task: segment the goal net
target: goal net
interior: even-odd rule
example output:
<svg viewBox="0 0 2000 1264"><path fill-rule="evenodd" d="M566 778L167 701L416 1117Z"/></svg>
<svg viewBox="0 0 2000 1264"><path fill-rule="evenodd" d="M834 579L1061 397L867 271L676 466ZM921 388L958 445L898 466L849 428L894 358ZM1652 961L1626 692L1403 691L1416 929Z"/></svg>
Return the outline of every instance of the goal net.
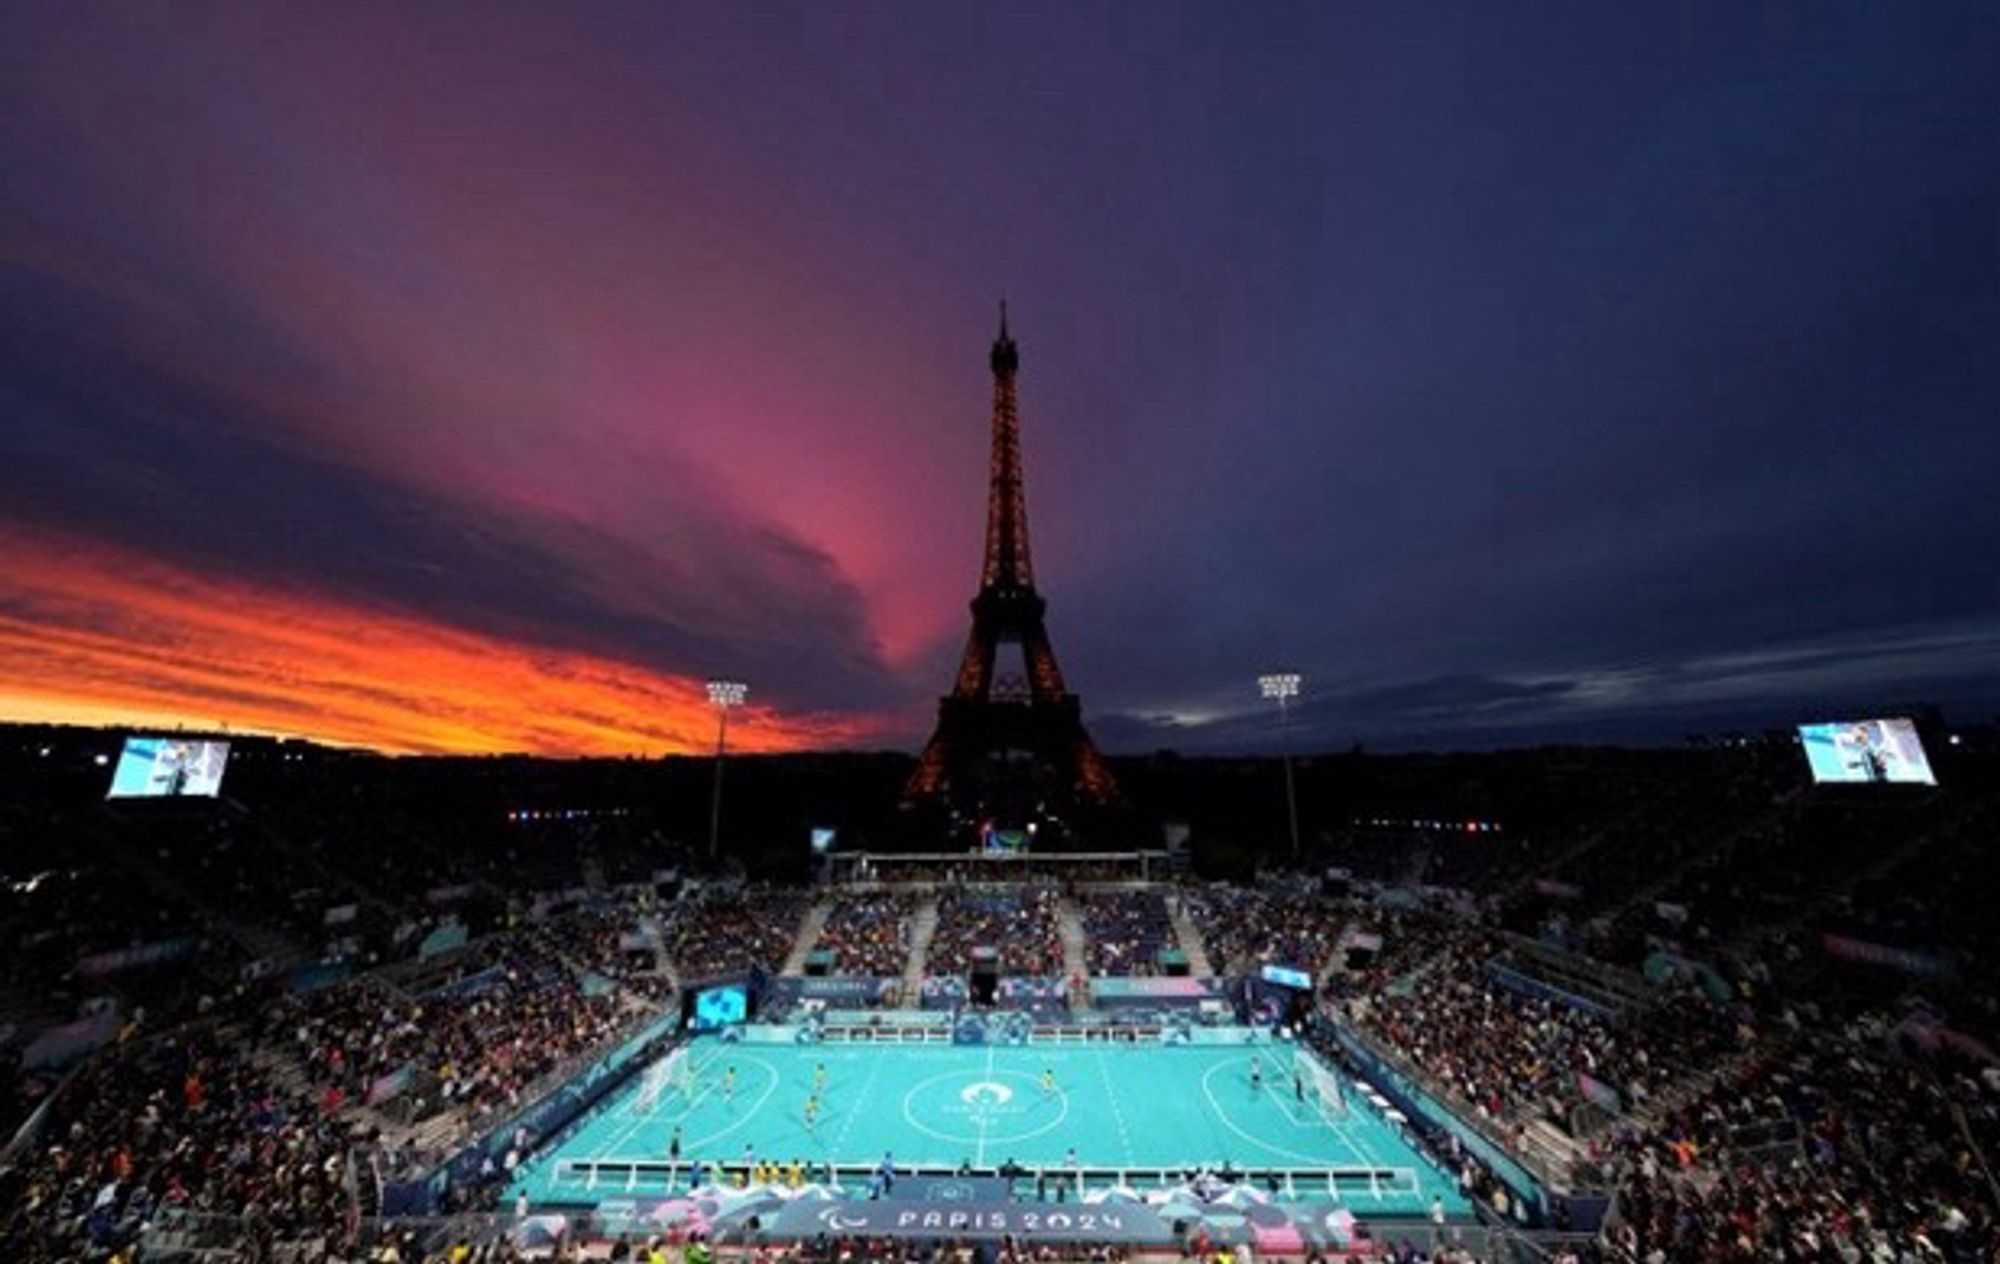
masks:
<svg viewBox="0 0 2000 1264"><path fill-rule="evenodd" d="M1342 1089L1338 1075L1307 1048L1297 1048L1294 1054L1294 1069L1302 1077L1309 1096L1323 1119L1331 1120L1345 1115L1346 1108Z"/></svg>
<svg viewBox="0 0 2000 1264"><path fill-rule="evenodd" d="M695 1084L694 1069L686 1045L673 1050L667 1057L649 1067L644 1075L637 1103L644 1109L652 1109L666 1095L677 1092L686 1097L691 1096Z"/></svg>

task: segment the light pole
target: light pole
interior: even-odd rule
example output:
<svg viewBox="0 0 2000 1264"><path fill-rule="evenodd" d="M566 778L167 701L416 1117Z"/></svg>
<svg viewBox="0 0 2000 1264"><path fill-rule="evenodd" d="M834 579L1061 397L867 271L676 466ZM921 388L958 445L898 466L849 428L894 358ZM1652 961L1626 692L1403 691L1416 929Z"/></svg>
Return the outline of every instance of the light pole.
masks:
<svg viewBox="0 0 2000 1264"><path fill-rule="evenodd" d="M1302 858L1288 721L1290 700L1299 694L1302 676L1294 671L1261 675L1258 680L1261 696L1268 700L1274 699L1278 702L1288 816L1294 864Z"/></svg>
<svg viewBox="0 0 2000 1264"><path fill-rule="evenodd" d="M727 717L732 708L743 705L747 698L747 685L741 682L717 679L708 681L706 686L708 699L718 712L718 727L712 795L709 856L712 862L718 856L723 764L726 745Z"/></svg>

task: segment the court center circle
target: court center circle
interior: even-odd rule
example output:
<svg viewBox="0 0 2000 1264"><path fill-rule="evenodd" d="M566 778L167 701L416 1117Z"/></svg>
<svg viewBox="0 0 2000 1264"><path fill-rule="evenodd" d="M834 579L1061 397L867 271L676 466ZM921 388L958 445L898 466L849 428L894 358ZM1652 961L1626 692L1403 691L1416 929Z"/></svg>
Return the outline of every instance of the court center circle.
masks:
<svg viewBox="0 0 2000 1264"><path fill-rule="evenodd" d="M909 1126L937 1140L971 1145L1013 1143L1040 1136L1060 1126L1069 1112L1069 1096L1059 1088L1044 1095L1038 1078L1023 1072L997 1069L964 1069L940 1073L918 1082L904 1095L902 1113Z"/></svg>

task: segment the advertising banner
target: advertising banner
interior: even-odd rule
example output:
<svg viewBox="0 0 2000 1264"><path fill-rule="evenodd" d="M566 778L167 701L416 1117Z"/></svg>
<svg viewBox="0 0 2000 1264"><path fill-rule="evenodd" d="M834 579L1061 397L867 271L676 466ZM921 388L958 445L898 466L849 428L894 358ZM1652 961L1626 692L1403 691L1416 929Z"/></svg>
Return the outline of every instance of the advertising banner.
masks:
<svg viewBox="0 0 2000 1264"><path fill-rule="evenodd" d="M1109 1243L1158 1243L1172 1240L1171 1226L1150 1208L1135 1204L1027 1204L983 1199L963 1202L920 1201L897 1198L871 1201L831 1201L795 1200L782 1207L768 1229L775 1237L813 1239L819 1236L913 1237L971 1239L1015 1238L1022 1240Z"/></svg>

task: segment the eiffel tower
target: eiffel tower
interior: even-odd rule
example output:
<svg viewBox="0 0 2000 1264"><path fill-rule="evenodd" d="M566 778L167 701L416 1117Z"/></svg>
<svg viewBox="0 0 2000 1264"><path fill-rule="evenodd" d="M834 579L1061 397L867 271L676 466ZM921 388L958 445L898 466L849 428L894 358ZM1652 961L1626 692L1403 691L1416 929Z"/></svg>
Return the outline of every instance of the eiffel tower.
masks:
<svg viewBox="0 0 2000 1264"><path fill-rule="evenodd" d="M904 791L905 804L946 801L985 814L1027 819L1056 804L1108 805L1119 799L1113 776L1082 724L1080 699L1067 690L1045 627L1046 602L1035 591L1026 518L1015 383L1020 353L1008 333L1005 301L1001 303L999 335L989 354L993 377L992 448L984 559L980 587L971 603L972 627L952 692L940 700L938 725Z"/></svg>

